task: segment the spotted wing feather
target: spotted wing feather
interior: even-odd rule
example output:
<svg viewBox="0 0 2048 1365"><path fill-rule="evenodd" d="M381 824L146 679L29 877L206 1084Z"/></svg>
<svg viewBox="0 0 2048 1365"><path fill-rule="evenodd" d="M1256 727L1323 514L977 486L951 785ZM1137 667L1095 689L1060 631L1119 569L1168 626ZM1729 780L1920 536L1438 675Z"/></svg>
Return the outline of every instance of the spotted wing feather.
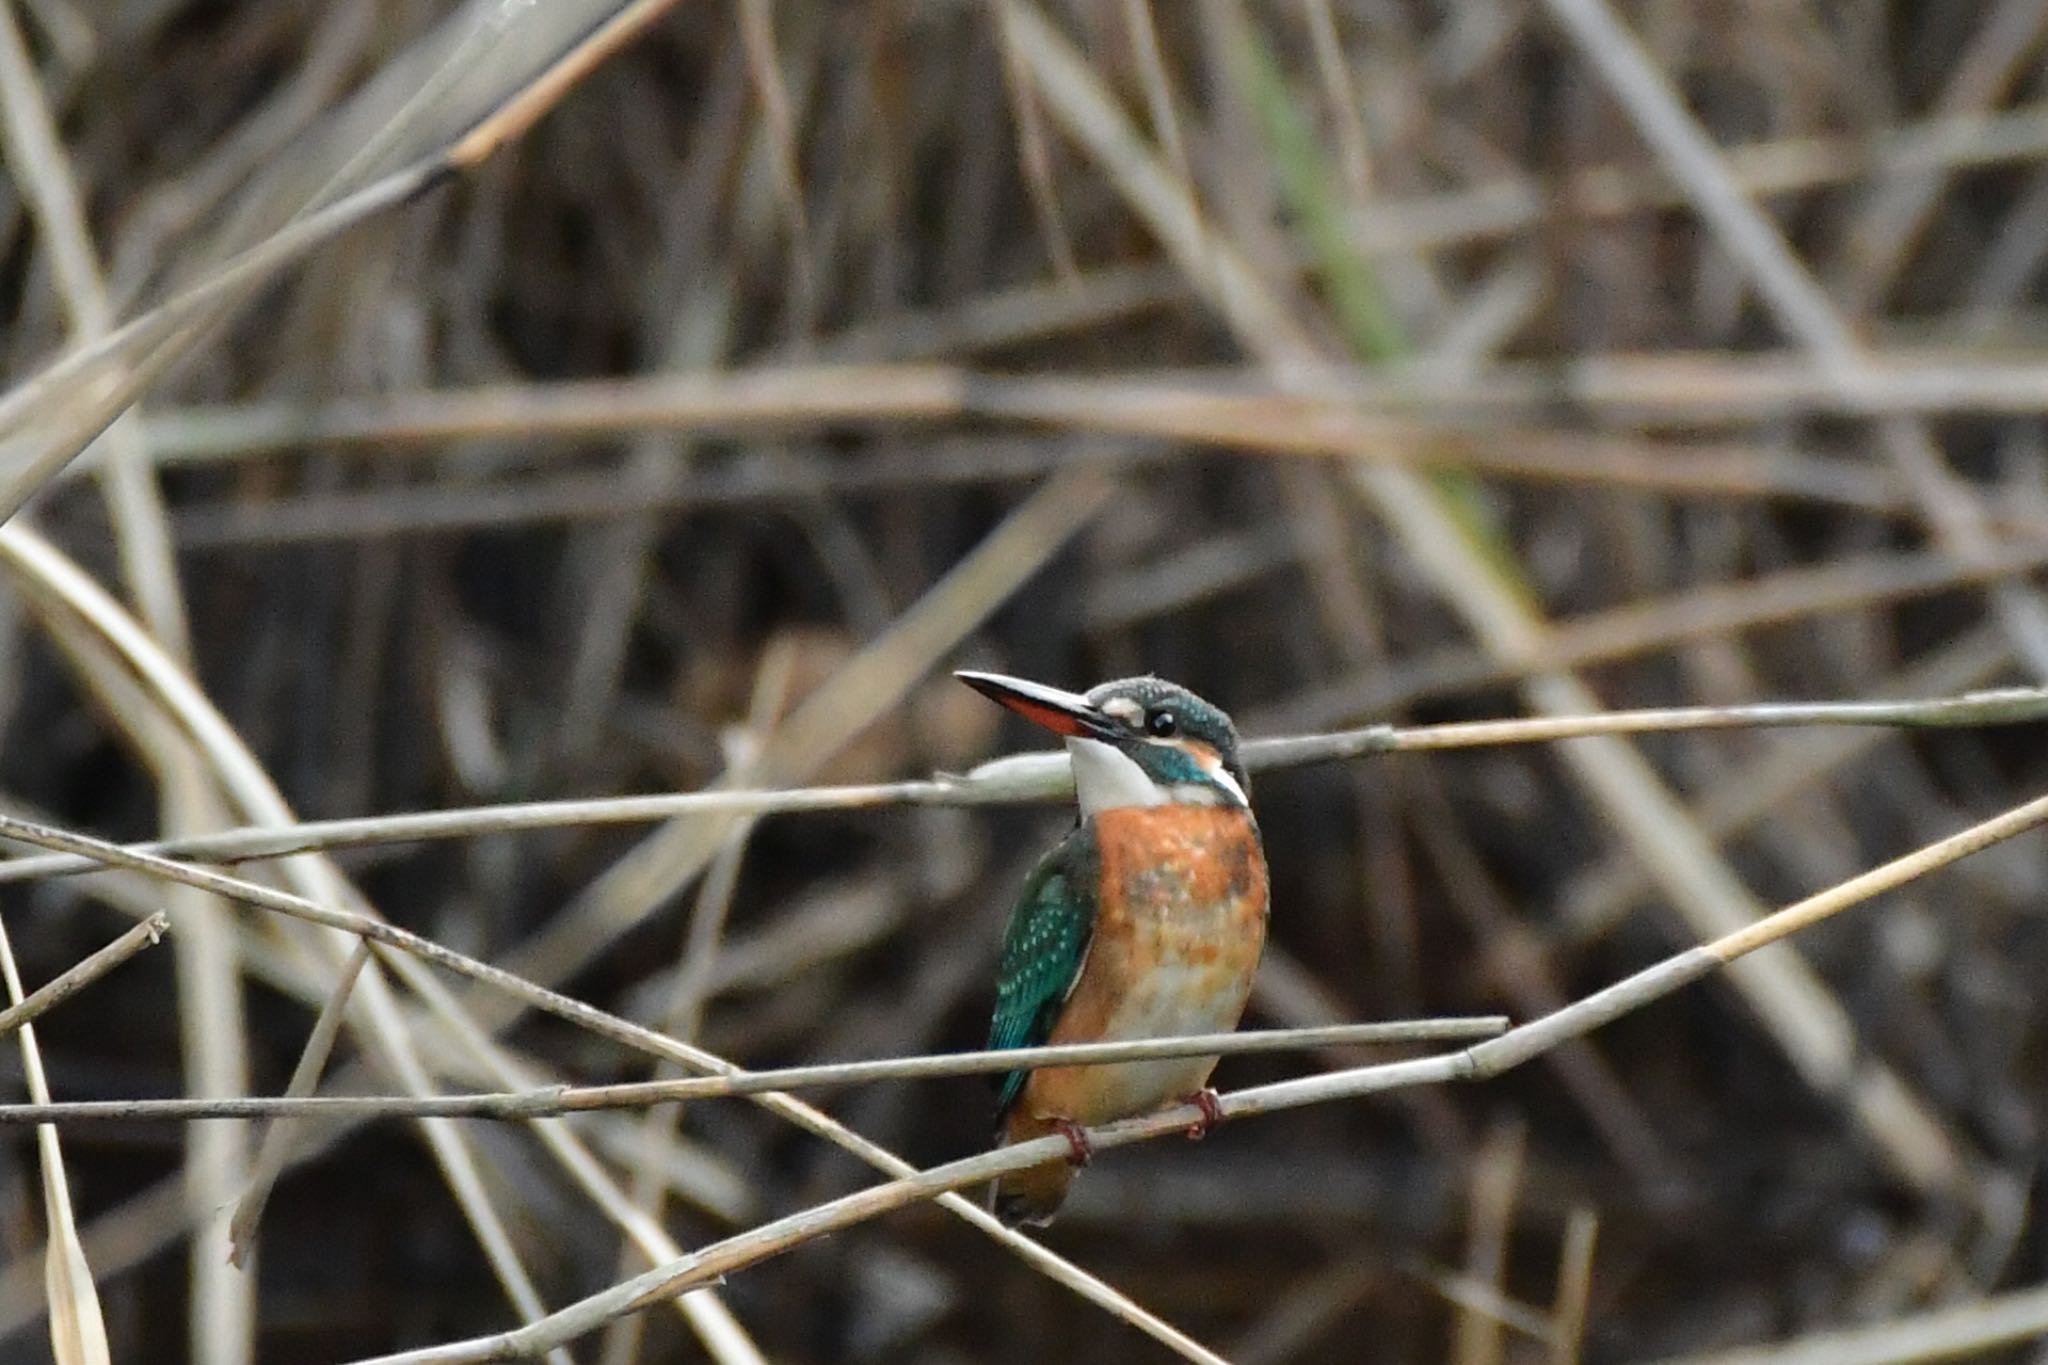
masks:
<svg viewBox="0 0 2048 1365"><path fill-rule="evenodd" d="M990 1051L1044 1045L1079 977L1093 932L1096 916L1096 860L1092 855L1092 840L1084 826L1050 851L1034 868L1011 915L1006 935L988 1044ZM1020 1070L1003 1074L998 1082L997 1123L1021 1093L1030 1072Z"/></svg>

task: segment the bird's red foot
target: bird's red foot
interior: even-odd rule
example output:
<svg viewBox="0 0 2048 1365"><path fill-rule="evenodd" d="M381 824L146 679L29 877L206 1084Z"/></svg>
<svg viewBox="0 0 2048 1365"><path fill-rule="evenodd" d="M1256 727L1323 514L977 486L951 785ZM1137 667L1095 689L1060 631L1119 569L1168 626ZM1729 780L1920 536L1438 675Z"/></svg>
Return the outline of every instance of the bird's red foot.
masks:
<svg viewBox="0 0 2048 1365"><path fill-rule="evenodd" d="M1219 1098L1215 1089L1206 1087L1182 1098L1183 1102L1194 1105L1201 1110L1203 1118L1187 1130L1186 1135L1190 1141L1199 1141L1205 1137L1213 1126L1223 1120Z"/></svg>
<svg viewBox="0 0 2048 1365"><path fill-rule="evenodd" d="M1078 1168L1087 1165L1093 1157L1092 1147L1081 1125L1070 1119L1054 1118L1050 1122L1068 1141L1070 1148L1070 1164Z"/></svg>

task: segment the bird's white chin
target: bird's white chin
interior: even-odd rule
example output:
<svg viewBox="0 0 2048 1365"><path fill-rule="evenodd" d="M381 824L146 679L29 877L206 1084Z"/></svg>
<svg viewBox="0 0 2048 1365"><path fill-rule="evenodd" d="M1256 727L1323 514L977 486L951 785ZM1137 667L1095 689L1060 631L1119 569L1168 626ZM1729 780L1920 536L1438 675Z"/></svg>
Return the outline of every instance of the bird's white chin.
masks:
<svg viewBox="0 0 2048 1365"><path fill-rule="evenodd" d="M1071 756L1079 805L1084 816L1091 816L1105 810L1166 805L1172 800L1171 795L1143 771L1139 765L1113 745L1083 737L1070 737L1064 742Z"/></svg>

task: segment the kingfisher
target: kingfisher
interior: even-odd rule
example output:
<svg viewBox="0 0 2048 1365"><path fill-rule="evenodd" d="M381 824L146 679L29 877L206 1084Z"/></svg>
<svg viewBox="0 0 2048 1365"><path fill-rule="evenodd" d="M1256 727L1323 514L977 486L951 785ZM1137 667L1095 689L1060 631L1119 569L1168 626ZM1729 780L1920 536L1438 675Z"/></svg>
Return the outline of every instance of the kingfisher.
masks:
<svg viewBox="0 0 2048 1365"><path fill-rule="evenodd" d="M1082 695L1013 677L964 670L955 676L1000 704L1061 736L1072 761L1079 808L1078 823L1031 870L1008 920L989 1038L990 1050L1224 1032L1239 1023L1263 949L1269 909L1268 873L1234 727L1226 713L1177 684L1149 676L1107 682ZM999 1076L996 1123L999 1147L1061 1132L1069 1140L1070 1157L1002 1177L991 1189L990 1208L1007 1225L1050 1223L1090 1152L1083 1128L1185 1102L1197 1105L1204 1116L1188 1135L1199 1138L1221 1115L1208 1081L1218 1058L1210 1057L1016 1071Z"/></svg>

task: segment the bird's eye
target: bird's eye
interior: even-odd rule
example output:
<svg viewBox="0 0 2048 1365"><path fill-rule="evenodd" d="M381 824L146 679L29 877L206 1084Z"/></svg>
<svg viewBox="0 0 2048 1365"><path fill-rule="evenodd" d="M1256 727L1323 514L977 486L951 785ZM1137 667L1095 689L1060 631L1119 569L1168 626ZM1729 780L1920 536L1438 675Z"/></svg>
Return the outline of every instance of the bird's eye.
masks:
<svg viewBox="0 0 2048 1365"><path fill-rule="evenodd" d="M1173 712L1166 710L1156 710L1147 715L1146 726L1149 733L1155 737L1164 738L1173 736L1178 731L1178 721Z"/></svg>

